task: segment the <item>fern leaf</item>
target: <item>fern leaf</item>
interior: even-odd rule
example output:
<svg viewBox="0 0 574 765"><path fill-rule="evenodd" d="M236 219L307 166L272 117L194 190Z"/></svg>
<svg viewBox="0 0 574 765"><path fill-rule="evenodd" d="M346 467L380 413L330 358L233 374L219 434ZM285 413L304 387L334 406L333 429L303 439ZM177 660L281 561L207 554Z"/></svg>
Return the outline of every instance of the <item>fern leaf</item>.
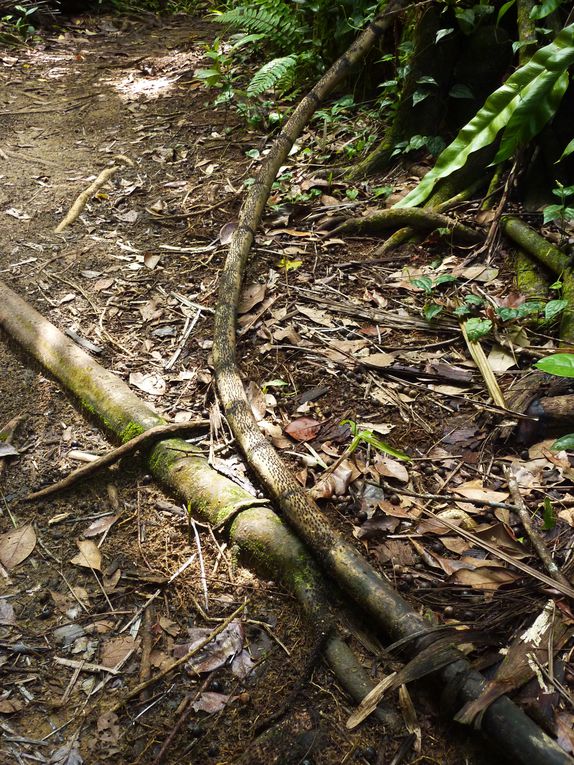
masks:
<svg viewBox="0 0 574 765"><path fill-rule="evenodd" d="M247 95L251 97L257 96L276 86L282 81L287 79L297 65L299 58L295 55L291 55L273 59L262 66L255 74L251 80L247 89Z"/></svg>
<svg viewBox="0 0 574 765"><path fill-rule="evenodd" d="M266 40L276 46L278 50L290 50L302 41L302 33L298 17L287 4L276 0L272 7L261 5L238 6L225 12L214 14L213 18L216 22L224 24L248 33L259 34L263 35Z"/></svg>

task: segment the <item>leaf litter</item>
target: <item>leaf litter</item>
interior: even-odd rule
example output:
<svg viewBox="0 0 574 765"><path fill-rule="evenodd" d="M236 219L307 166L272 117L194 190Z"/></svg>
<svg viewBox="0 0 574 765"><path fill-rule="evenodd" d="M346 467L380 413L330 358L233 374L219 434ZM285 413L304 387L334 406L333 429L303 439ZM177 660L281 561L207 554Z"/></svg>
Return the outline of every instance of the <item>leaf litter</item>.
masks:
<svg viewBox="0 0 574 765"><path fill-rule="evenodd" d="M538 444L495 441L497 423L481 375L463 343L453 308L469 294L488 294L499 307L513 309L521 300L510 294L501 267L463 266L464 252L449 253L438 268L429 265L442 244L433 238L379 262L369 263L369 245L320 234L316 221L367 208L368 185L352 204L344 197L344 185L314 178L301 155L291 157L296 172L289 189L275 191L276 212L264 223L241 304L242 366L253 410L264 433L287 455L300 480L326 508L334 524L380 566L406 598L442 624L488 631L502 648L517 645L492 682L514 688L543 673L529 664L521 635L552 596L555 630L566 629L567 647L573 618L566 599L517 565L540 569L509 496L503 469L511 464L535 522L559 566L569 570L574 492L569 454L552 452L544 438L531 439ZM41 721L43 736L49 735L38 698L52 699L56 723L64 725L79 709L130 682L148 667L161 668L211 631L211 620L227 614L247 592L255 601L250 615L266 627L238 621L229 626L160 691L158 704L171 717L177 702L214 672L214 680L193 699L195 753L209 763L226 757L232 749L208 754L218 737L216 712L237 725L231 748L250 730L242 715L252 704L264 714L270 694L282 692L286 672L296 677L303 661L301 617L272 581L260 584L235 561L220 539L201 528L213 613L204 612L199 572L167 582L192 555L184 511L169 504L133 464L116 497L108 488L117 471L105 475L73 498L59 498L49 512L19 509L16 528L2 525L0 561L8 591L1 601L2 665L14 668L0 698L0 714L22 734L30 734ZM217 265L235 227L236 198L248 166L241 148L255 137L242 134L196 90L178 90L176 75L201 55L192 45L179 51L180 60L157 56L157 76L134 69L113 91L125 94L133 123L124 144L139 158L138 174L118 179L87 207L82 221L58 242L35 241L33 260L5 255L2 265L20 286L32 281L39 308L151 401L158 410L176 420L204 415L212 399L210 320L217 295ZM17 367L18 375L31 382L17 393L34 414L23 439L5 451L8 504L19 496L19 483L52 482L72 468L71 448L97 453L108 448L101 435L59 400L54 384ZM82 762L128 750L133 760L147 729L136 725L123 744L124 720L103 712L80 743L63 733L55 737L50 762ZM521 348L538 351L536 334L511 335L501 326L487 358L506 396L529 367ZM107 113L98 133L78 147L67 167L66 182L81 187L88 152L111 156L116 136ZM212 441L201 442L216 468L258 491L230 445L224 424ZM19 193L5 211L7 231L21 251L34 234L35 218ZM66 43L83 46L106 45L123 66L123 57L100 32L71 26ZM562 741L571 741L568 706L556 699L552 726ZM210 117L188 135L190 91ZM324 192L314 205L289 201L312 184ZM564 678L573 676L567 651L557 647L553 661ZM353 433L344 420L373 435L347 454ZM422 752L432 756L435 729L422 722ZM54 669L38 660L46 650L75 664ZM431 322L423 316L429 284L439 312ZM324 693L330 681L323 673L314 703L325 712ZM27 97L12 86L6 97L22 109ZM445 274L466 281L468 294L455 282L436 283ZM171 726L148 715L163 739ZM411 458L408 462L381 449L380 442ZM53 200L43 200L41 214L54 216ZM63 42L53 41L63 61L71 62ZM231 149L233 162L218 160L223 145ZM387 673L378 657L366 651L367 661ZM39 745L19 744L26 754L45 751ZM548 523L543 520L545 499L555 508ZM183 177L193 157L198 176ZM90 686L86 665L115 670L96 669ZM133 23L134 42L147 31ZM531 384L536 395L545 383L539 377ZM5 73L26 60L4 62ZM315 146L311 127L301 140ZM170 75L162 96L160 74ZM6 398L4 418L15 415ZM332 734L340 748L349 740ZM377 740L368 730L363 741Z"/></svg>

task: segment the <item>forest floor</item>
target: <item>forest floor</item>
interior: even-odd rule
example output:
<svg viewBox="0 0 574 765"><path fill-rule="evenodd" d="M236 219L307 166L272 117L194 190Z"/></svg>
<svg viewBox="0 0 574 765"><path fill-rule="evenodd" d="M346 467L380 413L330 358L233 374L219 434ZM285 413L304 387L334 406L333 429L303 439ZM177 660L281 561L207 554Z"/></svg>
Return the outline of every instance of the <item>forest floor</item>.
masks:
<svg viewBox="0 0 574 765"><path fill-rule="evenodd" d="M477 733L444 721L428 687L415 684L395 700L406 720L402 730L387 732L370 720L351 732L344 727L353 706L322 662L294 699L277 738L253 742L254 727L288 699L313 645L295 600L277 582L261 580L232 555L221 535L188 520L186 510L154 484L137 460L128 460L68 492L34 504L22 501L28 493L67 474L86 456L111 449L103 430L10 337L1 337L0 428L21 415L12 443L18 454L1 458L0 553L0 718L2 763L178 763L388 763L413 732L400 762L480 765L498 761L489 744ZM426 294L417 279L448 274L484 293L510 294L513 276L502 258L489 266L464 265L466 253L435 237L382 259L377 257L378 240L329 237L319 230L326 218L373 207L371 188L390 183L398 193L415 181L406 173L352 188L324 180L304 149L342 136L307 130L271 201L253 252L239 318L241 369L262 426L308 487L350 442L349 421L414 458L405 463L364 442L325 491L324 507L332 523L383 571L418 611L486 633L491 643L479 656L484 667L540 612L549 596L539 584L421 514L424 500L400 492L445 494L432 509L458 508L477 533L518 559L535 563L514 513L463 499L505 502L509 498L503 467L520 462L525 493L537 504L549 490L561 513L545 540L562 562L572 526L570 462L539 447L517 449L493 438L486 391L454 322L432 326L420 317ZM187 18L136 21L103 17L75 19L30 47L0 51L0 273L7 284L169 419L181 422L218 413L210 356L213 312L226 239L268 141L264 133L250 132L237 112L213 105L213 96L193 76L214 33L204 21ZM194 667L177 670L114 714L108 706L141 679L151 676L241 605L248 595L250 605ZM383 643L356 614L343 612L347 634L376 680L388 672ZM197 443L212 453L214 467L251 490L253 478L224 430ZM63 234L52 233L77 196L118 155L130 159ZM571 729L571 709L560 712L555 699L546 725L552 730ZM191 698L191 714L170 741L185 698ZM439 304L454 286L447 280L434 290ZM522 372L515 367L499 377L506 387ZM529 689L521 703L538 705L537 689ZM195 554L192 565L167 582ZM15 550L13 528L22 535ZM160 596L144 607L159 586Z"/></svg>

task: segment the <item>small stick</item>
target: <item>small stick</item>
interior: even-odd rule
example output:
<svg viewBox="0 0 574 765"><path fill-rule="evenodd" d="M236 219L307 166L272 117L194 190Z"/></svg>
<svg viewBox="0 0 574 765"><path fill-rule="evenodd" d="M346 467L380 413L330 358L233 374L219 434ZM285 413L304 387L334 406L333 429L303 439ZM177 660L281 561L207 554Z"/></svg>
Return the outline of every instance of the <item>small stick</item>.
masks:
<svg viewBox="0 0 574 765"><path fill-rule="evenodd" d="M517 509L519 517L532 545L550 576L558 582L566 587L570 587L570 583L558 567L552 558L541 536L532 524L529 511L521 494L516 478L507 469L506 476L510 492Z"/></svg>
<svg viewBox="0 0 574 765"><path fill-rule="evenodd" d="M174 669L180 666L186 662L201 650L219 634L245 609L250 600L246 600L228 617L196 646L181 658L173 662L166 668L151 678L147 681L140 683L132 689L110 709L110 712L116 712L120 709L132 698L138 695L145 689L154 683L162 679L166 676Z"/></svg>
<svg viewBox="0 0 574 765"><path fill-rule="evenodd" d="M79 194L63 220L58 225L54 230L54 233L60 233L67 227L75 222L83 210L89 199L95 193L110 179L115 175L120 168L120 165L114 165L104 169L92 183L89 187Z"/></svg>
<svg viewBox="0 0 574 765"><path fill-rule="evenodd" d="M45 497L63 490L94 474L102 468L109 466L125 456L131 454L155 441L167 436L184 432L209 425L209 420L194 420L184 423L168 423L153 427L147 430L92 462L82 466L58 482L28 495L25 501L31 501Z"/></svg>

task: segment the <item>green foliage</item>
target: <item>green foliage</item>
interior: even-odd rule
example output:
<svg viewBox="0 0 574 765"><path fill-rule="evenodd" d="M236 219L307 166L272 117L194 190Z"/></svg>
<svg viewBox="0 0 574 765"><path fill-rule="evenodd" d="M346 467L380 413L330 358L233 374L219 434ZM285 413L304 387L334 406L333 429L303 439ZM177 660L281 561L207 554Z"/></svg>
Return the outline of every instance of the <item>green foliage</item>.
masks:
<svg viewBox="0 0 574 765"><path fill-rule="evenodd" d="M538 369L548 374L569 378L574 378L574 354L566 353L557 353L539 360L535 365Z"/></svg>
<svg viewBox="0 0 574 765"><path fill-rule="evenodd" d="M251 97L258 96L271 89L276 88L283 91L293 89L292 85L295 81L294 73L299 61L299 57L295 55L286 56L272 59L262 66L253 76L247 88L247 95Z"/></svg>
<svg viewBox="0 0 574 765"><path fill-rule="evenodd" d="M493 326L493 322L489 319L483 319L476 317L468 319L465 323L465 328L470 341L477 342L489 334Z"/></svg>
<svg viewBox="0 0 574 765"><path fill-rule="evenodd" d="M556 525L556 516L551 500L545 496L543 504L543 525L542 530L547 531L552 530ZM553 444L552 449L556 448L558 441ZM568 447L572 449L572 446ZM567 446L562 448L568 448Z"/></svg>
<svg viewBox="0 0 574 765"><path fill-rule="evenodd" d="M222 13L218 12L213 12L213 20L243 32L261 35L261 39L279 51L291 51L293 47L302 42L303 31L300 24L297 13L292 7L282 0L234 7Z"/></svg>
<svg viewBox="0 0 574 765"><path fill-rule="evenodd" d="M437 182L464 166L470 154L492 144L503 129L502 141L495 159L495 163L501 162L540 131L555 113L568 83L568 68L574 61L574 24L563 29L552 43L538 50L529 62L514 72L503 85L488 97L484 105L470 122L462 128L453 142L440 154L434 167L423 179L396 207L408 207L415 206L425 201Z"/></svg>
<svg viewBox="0 0 574 765"><path fill-rule="evenodd" d="M353 438L351 443L347 450L351 455L363 442L382 452L401 460L410 461L409 455L391 446L377 437L371 429L359 429L357 423L349 419L341 421L340 425L348 424Z"/></svg>
<svg viewBox="0 0 574 765"><path fill-rule="evenodd" d="M568 206L568 202L574 195L574 186L565 187L558 181L557 186L552 193L560 199L560 204L550 205L544 209L544 223L559 221L562 227L566 222L574 220L574 207Z"/></svg>
<svg viewBox="0 0 574 765"><path fill-rule="evenodd" d="M15 5L9 14L0 17L0 42L7 44L16 44L30 39L35 34L36 29L32 22L34 17L38 10L38 6L32 5Z"/></svg>

